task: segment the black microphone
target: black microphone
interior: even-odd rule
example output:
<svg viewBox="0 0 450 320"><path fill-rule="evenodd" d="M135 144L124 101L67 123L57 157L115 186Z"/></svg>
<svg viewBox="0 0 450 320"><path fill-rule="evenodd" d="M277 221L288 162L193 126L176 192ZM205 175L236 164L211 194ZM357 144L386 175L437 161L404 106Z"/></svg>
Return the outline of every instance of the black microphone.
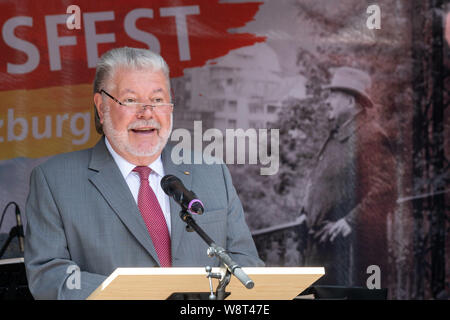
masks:
<svg viewBox="0 0 450 320"><path fill-rule="evenodd" d="M183 209L195 214L201 215L204 211L204 207L202 202L198 198L195 193L186 189L183 184L181 180L175 176L171 175L167 175L162 178L161 182L161 186L165 193L169 196L173 198Z"/></svg>
<svg viewBox="0 0 450 320"><path fill-rule="evenodd" d="M25 252L24 251L24 235L23 226L21 220L20 210L17 204L16 207L15 211L16 219L16 223L18 231L19 247L21 253Z"/></svg>

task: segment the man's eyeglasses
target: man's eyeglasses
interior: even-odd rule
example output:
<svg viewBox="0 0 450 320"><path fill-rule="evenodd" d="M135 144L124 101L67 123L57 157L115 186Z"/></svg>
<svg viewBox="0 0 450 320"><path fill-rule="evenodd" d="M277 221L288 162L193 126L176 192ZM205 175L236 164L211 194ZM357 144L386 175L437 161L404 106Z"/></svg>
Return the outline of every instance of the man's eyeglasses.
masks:
<svg viewBox="0 0 450 320"><path fill-rule="evenodd" d="M153 112L158 113L162 113L162 114L171 112L174 106L174 104L170 103L162 103L158 102L152 103L146 103L135 101L132 99L127 99L127 101L122 102L117 99L104 90L102 88L99 92L99 93L103 93L116 102L120 105L129 108L129 110L134 110L136 113L143 109L145 110L148 106L149 107L151 108Z"/></svg>

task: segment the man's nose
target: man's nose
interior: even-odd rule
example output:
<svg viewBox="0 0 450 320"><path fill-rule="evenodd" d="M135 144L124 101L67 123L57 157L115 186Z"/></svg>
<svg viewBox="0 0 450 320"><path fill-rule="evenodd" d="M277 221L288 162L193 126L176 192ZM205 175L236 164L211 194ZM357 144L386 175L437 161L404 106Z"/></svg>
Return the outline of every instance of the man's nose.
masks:
<svg viewBox="0 0 450 320"><path fill-rule="evenodd" d="M145 119L150 119L154 117L154 111L151 105L145 105L143 106L139 106L137 110L136 111L136 115L138 118Z"/></svg>

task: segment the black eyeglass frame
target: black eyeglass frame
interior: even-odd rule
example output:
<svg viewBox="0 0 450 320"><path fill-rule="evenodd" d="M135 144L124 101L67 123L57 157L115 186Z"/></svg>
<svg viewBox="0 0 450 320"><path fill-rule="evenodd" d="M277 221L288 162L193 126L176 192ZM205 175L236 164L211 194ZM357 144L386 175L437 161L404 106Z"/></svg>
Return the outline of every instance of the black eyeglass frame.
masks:
<svg viewBox="0 0 450 320"><path fill-rule="evenodd" d="M144 103L138 102L126 103L122 102L107 92L103 89L102 89L98 92L101 94L103 93L120 105L126 107L134 106L134 107L138 106L142 106L145 110L148 105L152 108L152 111L155 111L155 108L165 106L170 106L171 108L175 107L173 103ZM162 109L158 109L156 110L160 110Z"/></svg>

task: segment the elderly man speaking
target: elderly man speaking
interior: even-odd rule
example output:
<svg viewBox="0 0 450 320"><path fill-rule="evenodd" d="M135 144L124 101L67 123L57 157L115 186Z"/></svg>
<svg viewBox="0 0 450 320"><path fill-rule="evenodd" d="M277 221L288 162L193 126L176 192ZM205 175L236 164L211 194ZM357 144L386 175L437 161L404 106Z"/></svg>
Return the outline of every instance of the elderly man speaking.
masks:
<svg viewBox="0 0 450 320"><path fill-rule="evenodd" d="M184 223L179 217L180 207L162 191L160 184L162 177L168 174L176 175L188 189L194 190L204 204L205 214L196 217L197 224L210 235L218 245L226 249L240 266L262 266L245 220L243 209L232 183L229 171L224 164L207 165L175 164L171 161L171 145L166 145L172 128L172 117L174 106L171 102L169 69L162 57L148 50L124 47L111 50L104 54L98 63L94 83L95 118L97 131L104 135L93 148L55 156L32 171L30 182L30 191L26 207L27 225L24 257L30 291L36 299L86 299L117 267L167 267L219 265L219 261L206 256L207 246L196 233L186 232ZM79 286L70 286L66 283L74 269L80 271Z"/></svg>

